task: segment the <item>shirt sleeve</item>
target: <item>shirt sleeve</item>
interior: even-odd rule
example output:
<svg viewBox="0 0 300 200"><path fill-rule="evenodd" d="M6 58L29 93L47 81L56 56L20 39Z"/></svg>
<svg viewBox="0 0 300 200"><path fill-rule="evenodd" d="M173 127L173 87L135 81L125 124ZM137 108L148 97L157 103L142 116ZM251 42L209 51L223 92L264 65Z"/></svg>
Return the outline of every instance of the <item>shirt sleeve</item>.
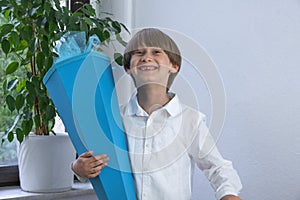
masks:
<svg viewBox="0 0 300 200"><path fill-rule="evenodd" d="M88 182L89 179L88 178L84 178L80 176L76 173L74 171L72 167L72 163L71 165L71 169L73 173L79 181L83 183Z"/></svg>
<svg viewBox="0 0 300 200"><path fill-rule="evenodd" d="M208 179L213 189L214 189L216 198L220 199L226 195L230 195L229 194L238 196L238 194L242 188L241 182L236 170L233 167L232 162L224 159L219 152L216 146L216 144L205 123L205 118L200 123L197 131L198 131L191 147L191 155L193 159L197 165L203 172Z"/></svg>

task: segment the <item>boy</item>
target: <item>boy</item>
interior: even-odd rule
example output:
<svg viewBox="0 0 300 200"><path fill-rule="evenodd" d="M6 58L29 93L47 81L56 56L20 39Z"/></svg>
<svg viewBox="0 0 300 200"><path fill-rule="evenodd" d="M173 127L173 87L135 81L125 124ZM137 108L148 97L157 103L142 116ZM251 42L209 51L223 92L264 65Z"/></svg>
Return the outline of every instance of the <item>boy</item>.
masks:
<svg viewBox="0 0 300 200"><path fill-rule="evenodd" d="M149 28L140 31L130 40L125 49L123 64L127 73L133 78L137 91L126 106L121 107L124 129L127 135L129 155L138 199L149 199L154 200L167 199L183 200L192 198L192 179L195 162L208 178L214 190L217 199L226 200L240 200L238 194L241 188L240 180L230 161L224 160L218 151L205 123L205 115L181 103L177 95L169 92L170 87L181 66L181 56L178 47L170 37L157 29ZM101 170L107 165L109 158L104 154L94 156L92 151L80 155L78 159L73 162L72 169L80 178L92 178L100 174Z"/></svg>

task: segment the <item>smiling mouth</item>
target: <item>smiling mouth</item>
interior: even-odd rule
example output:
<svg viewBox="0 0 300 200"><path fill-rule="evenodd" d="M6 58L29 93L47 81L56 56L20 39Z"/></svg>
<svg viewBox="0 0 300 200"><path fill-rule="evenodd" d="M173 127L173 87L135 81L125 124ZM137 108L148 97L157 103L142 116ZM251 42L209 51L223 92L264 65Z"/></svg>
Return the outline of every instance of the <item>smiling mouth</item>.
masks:
<svg viewBox="0 0 300 200"><path fill-rule="evenodd" d="M142 65L137 67L139 68L138 69L142 71L152 71L158 69L158 67L157 66L147 65Z"/></svg>

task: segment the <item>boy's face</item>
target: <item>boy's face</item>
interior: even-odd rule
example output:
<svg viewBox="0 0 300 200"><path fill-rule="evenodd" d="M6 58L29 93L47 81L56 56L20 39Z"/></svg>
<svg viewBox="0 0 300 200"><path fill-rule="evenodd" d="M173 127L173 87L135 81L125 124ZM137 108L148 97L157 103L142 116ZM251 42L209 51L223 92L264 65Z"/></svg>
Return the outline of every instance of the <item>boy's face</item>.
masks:
<svg viewBox="0 0 300 200"><path fill-rule="evenodd" d="M127 71L133 78L137 88L146 84L157 84L166 87L168 80L170 74L177 72L179 68L177 65L173 65L170 61L168 56L161 48L157 47L144 47L136 50L132 52L130 63L130 67Z"/></svg>

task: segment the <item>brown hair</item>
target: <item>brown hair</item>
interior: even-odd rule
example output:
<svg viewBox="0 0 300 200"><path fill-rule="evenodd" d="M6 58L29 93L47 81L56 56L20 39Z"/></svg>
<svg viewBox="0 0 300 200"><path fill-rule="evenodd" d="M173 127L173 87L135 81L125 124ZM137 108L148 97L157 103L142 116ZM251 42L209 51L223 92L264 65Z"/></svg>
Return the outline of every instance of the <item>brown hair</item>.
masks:
<svg viewBox="0 0 300 200"><path fill-rule="evenodd" d="M164 50L164 51L168 56L170 60L170 62L174 65L178 65L179 69L177 70L179 71L181 64L182 59L181 56L179 49L176 44L169 36L158 29L154 28L145 28L135 34L126 46L123 57L123 65L125 70L131 69L130 68L130 63L132 52L136 50L137 49L144 47L158 47ZM172 73L169 78L167 88L169 89L178 72L176 73Z"/></svg>

